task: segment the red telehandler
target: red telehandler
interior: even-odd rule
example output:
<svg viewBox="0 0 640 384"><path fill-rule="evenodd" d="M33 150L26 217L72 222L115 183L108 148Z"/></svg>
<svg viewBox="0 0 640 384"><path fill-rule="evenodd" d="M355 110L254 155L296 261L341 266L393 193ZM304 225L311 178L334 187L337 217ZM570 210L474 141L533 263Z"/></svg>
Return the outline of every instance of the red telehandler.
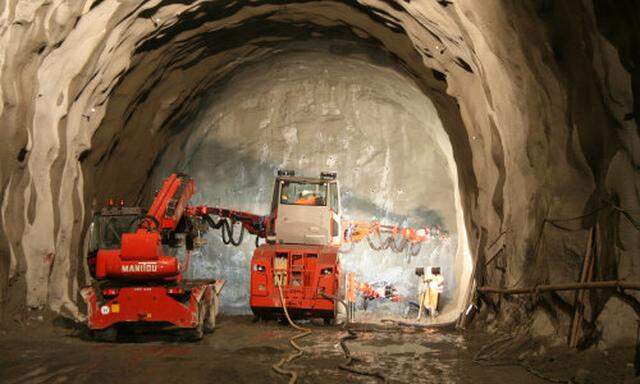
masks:
<svg viewBox="0 0 640 384"><path fill-rule="evenodd" d="M188 263L189 251L202 244L201 233L206 229L204 209L187 205L195 190L195 182L185 175L173 174L163 183L148 211L138 207L125 207L123 202L116 206L112 201L99 213L95 215L88 232L89 244L87 259L90 273L94 279L92 286L82 289L82 295L88 307L87 323L93 337L100 340L111 341L116 339L118 327L125 324L145 324L157 327L179 329L189 339L200 339L204 332L213 331L219 301L218 296L224 284L224 280L196 281L185 281L182 277ZM179 248L186 248L184 265L180 265L177 254Z"/></svg>

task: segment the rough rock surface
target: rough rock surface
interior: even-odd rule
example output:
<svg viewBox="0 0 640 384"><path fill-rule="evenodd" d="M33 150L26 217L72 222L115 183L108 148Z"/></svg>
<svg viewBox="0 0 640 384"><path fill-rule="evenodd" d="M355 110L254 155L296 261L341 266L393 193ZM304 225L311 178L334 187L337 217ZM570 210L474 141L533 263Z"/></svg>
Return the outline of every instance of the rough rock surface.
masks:
<svg viewBox="0 0 640 384"><path fill-rule="evenodd" d="M533 320L531 326L531 332L532 336L537 337L550 337L556 335L556 328L553 319L544 311L538 308L533 314Z"/></svg>
<svg viewBox="0 0 640 384"><path fill-rule="evenodd" d="M343 271L355 271L360 281L385 281L394 285L402 297L415 298L418 281L414 273L416 266L441 265L446 279L445 301L452 303L463 271L460 267L470 252L458 244L456 206L454 188L457 178L451 147L434 106L412 82L394 69L392 61L378 56L378 65L363 60L367 51L348 43L335 42L324 47L321 41L304 45L306 52L281 54L241 69L207 96L197 117L167 147L153 174L149 186L158 185L170 172L179 171L191 175L197 180L199 193L193 201L199 204L221 205L266 215L270 207L275 169L291 169L308 176L318 176L322 170L338 171L345 215L354 220L379 220L385 223L432 227L438 225L451 235L446 243L434 240L425 245L415 257L390 251L374 253L364 241L342 257ZM222 299L223 310L227 312L248 311L249 264L255 243L250 239L238 248L224 246L217 233L209 233L209 246L202 252L192 254L190 276L200 278L224 277L227 281ZM348 57L349 52L356 54L356 59ZM340 49L341 55L328 53Z"/></svg>
<svg viewBox="0 0 640 384"><path fill-rule="evenodd" d="M637 316L634 310L620 299L615 297L607 302L599 317L598 321L602 328L602 343L599 347L607 348L617 346L626 345L637 336L638 328Z"/></svg>
<svg viewBox="0 0 640 384"><path fill-rule="evenodd" d="M72 316L78 315L78 286L83 283L81 244L86 219L105 197L117 193L132 201L140 197L158 157L183 126L183 119L198 109L200 96L245 62L258 61L278 51L284 42L321 38L358 40L392 55L433 102L451 142L459 177L459 187L470 248L477 262L476 280L479 284L509 286L572 281L578 277L588 229L598 222L600 247L595 278L638 280L640 238L637 234L640 181L640 141L636 117L640 115L638 56L638 7L633 1L584 0L513 2L463 0L449 1L245 1L225 2L52 0L47 2L3 1L0 12L0 171L2 235L0 239L0 293L6 305L46 306ZM591 295L588 322L593 325L612 294L621 297L637 311L640 307L634 293L599 292ZM551 311L571 312L573 294L543 295L539 301ZM506 300L492 299L489 307L510 314L530 299ZM548 220L572 217L582 218L565 222Z"/></svg>

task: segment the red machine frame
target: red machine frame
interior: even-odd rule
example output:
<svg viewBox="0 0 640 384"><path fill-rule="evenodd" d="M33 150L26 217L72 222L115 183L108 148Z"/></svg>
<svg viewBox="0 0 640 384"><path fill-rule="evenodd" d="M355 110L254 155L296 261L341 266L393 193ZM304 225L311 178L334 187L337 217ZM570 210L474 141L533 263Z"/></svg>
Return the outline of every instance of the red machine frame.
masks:
<svg viewBox="0 0 640 384"><path fill-rule="evenodd" d="M280 180L321 181L332 182L338 176L334 173L321 173L321 179L295 178L293 171L279 171L275 183L273 202L270 215L260 216L249 213L220 208L198 207L200 215L213 215L230 220L230 224L222 220L216 223L209 218L211 227L217 228L224 224L223 233L223 241L227 244L239 245L242 240L242 233L237 241L233 240L233 228L236 222L242 224L242 229L256 236L256 245L251 262L250 306L254 315L260 318L280 318L284 316L283 306L285 305L292 316L298 318L322 318L329 323L336 317L336 305L341 296L340 267L338 252L341 243L354 243L367 239L374 250L390 249L395 252L418 252L422 243L435 238L442 240L446 238L446 234L437 227L416 229L396 226L382 225L377 222L342 222L340 227L344 229L344 233L339 234L341 240L339 244L326 245L320 244L295 244L276 241L276 230L275 225L278 215L278 184ZM282 270L275 269L277 255L286 256L286 268ZM280 300L278 288L279 283L283 288L284 304ZM268 243L258 246L258 238L267 239ZM276 282L278 274L285 276L285 281ZM378 238L378 246L372 241L371 236ZM381 240L381 233L389 234L385 240ZM395 237L400 237L400 242L396 244Z"/></svg>
<svg viewBox="0 0 640 384"><path fill-rule="evenodd" d="M336 315L335 298L339 296L340 290L340 266L337 247L327 246L263 244L254 251L251 263L251 278L250 305L254 315L260 318L271 318L283 316L282 305L274 276L279 272L284 274L283 291L288 311L293 318L305 318L312 317L323 318L328 323L332 322ZM282 270L274 269L276 257L286 258L286 269Z"/></svg>
<svg viewBox="0 0 640 384"><path fill-rule="evenodd" d="M224 284L222 280L187 282L183 281L184 268L175 256L165 254L163 248L172 243L181 245L175 236L178 232L186 235L187 255L200 229L200 220L205 208L187 206L195 190L195 182L185 175L172 174L163 184L148 212L141 220L135 232L120 233L120 247L111 249L102 248L88 254L88 263L92 274L96 281L93 285L82 290L82 295L87 305L87 324L95 339L114 340L117 334L116 326L126 324L149 324L183 330L191 339L200 339L204 332L213 330L218 309L218 295ZM117 207L111 202L103 214L113 217L132 211L122 206Z"/></svg>

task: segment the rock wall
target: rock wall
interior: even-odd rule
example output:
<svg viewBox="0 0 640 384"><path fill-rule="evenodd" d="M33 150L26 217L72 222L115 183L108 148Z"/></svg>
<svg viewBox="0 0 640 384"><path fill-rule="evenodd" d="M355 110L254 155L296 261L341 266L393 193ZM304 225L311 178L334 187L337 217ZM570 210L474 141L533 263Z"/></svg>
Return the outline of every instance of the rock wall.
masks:
<svg viewBox="0 0 640 384"><path fill-rule="evenodd" d="M318 177L322 170L338 171L345 215L354 220L379 220L385 223L418 226L439 226L452 236L446 243L431 241L414 257L389 251L374 253L365 242L342 256L343 271L355 271L361 281L376 282L385 281L394 285L402 297L415 299L418 281L414 273L416 266L441 265L446 276L447 288L444 300L454 309L458 284L462 276L462 259L470 253L462 246L458 247L456 204L453 191L457 181L451 146L433 105L411 80L394 69L391 59L378 56L376 65L366 50L349 42L315 42L290 47L284 53L244 67L207 95L197 116L167 148L154 170L150 185L158 185L169 173L177 171L191 175L197 180L199 193L193 200L199 204L218 205L267 215L271 204L274 176L277 169L294 169L300 174ZM226 278L222 300L223 310L228 313L248 312L249 263L254 247L252 239L246 240L241 248L225 247L218 232L207 235L210 244L202 251L192 254L189 278Z"/></svg>
<svg viewBox="0 0 640 384"><path fill-rule="evenodd" d="M78 285L84 283L80 247L85 220L104 197L118 193L130 200L139 199L165 146L185 127L184 118L197 110L201 96L243 63L259 61L280 50L283 43L313 39L354 40L392 56L432 101L452 144L469 242L476 261L475 281L485 285L515 286L576 280L589 228L599 223L598 243L601 248L596 265L596 279L637 278L639 185L638 88L638 6L632 1L583 0L514 2L461 0L451 1L240 1L232 2L151 0L120 2L114 0L37 2L12 0L2 3L0 17L0 178L3 233L0 240L0 292L6 305L48 306L70 316L78 316ZM573 302L571 293L514 299L484 298L488 308L497 312L502 323L530 322L534 307L545 311L563 337ZM638 312L640 308L635 292L604 292L591 294L585 327L588 345L615 325L598 318L603 311L617 315L617 305L606 305L612 295Z"/></svg>

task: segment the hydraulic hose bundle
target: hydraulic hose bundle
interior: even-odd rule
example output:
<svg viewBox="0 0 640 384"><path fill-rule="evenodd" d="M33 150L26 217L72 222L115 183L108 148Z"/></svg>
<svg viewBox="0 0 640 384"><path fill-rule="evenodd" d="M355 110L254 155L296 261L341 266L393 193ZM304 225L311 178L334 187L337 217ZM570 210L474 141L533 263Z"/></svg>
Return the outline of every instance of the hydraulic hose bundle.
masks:
<svg viewBox="0 0 640 384"><path fill-rule="evenodd" d="M366 238L369 245L372 249L378 251L390 249L394 252L399 253L404 252L407 248L408 245L412 255L412 256L416 256L419 252L421 248L421 243L415 242L417 243L410 242L406 238L402 237L397 241L395 235L390 235L383 240L381 238L379 232L376 237L378 237L377 243L372 239L373 235L369 234Z"/></svg>
<svg viewBox="0 0 640 384"><path fill-rule="evenodd" d="M239 246L242 242L244 234L244 226L240 225L240 233L237 240L234 240L234 234L235 222L231 221L228 219L224 221L227 224L223 226L222 235L222 239L224 244L231 244L235 246ZM226 227L226 231L224 230Z"/></svg>
<svg viewBox="0 0 640 384"><path fill-rule="evenodd" d="M396 235L391 234L382 241L381 237L379 233L375 236L379 239L373 240L374 235L370 234L366 237L368 243L371 248L376 251L380 251L389 249L396 253L405 253L405 251L410 258L416 256L420 253L422 246L422 242L415 241L411 241L403 237L398 240L396 239Z"/></svg>
<svg viewBox="0 0 640 384"><path fill-rule="evenodd" d="M204 218L212 229L216 230L219 229L221 230L221 234L222 240L225 245L231 244L235 246L239 246L243 241L245 229L243 225L240 225L240 232L236 239L234 239L234 234L236 226L236 222L232 221L231 219L222 217L216 222L211 216L207 214Z"/></svg>
<svg viewBox="0 0 640 384"><path fill-rule="evenodd" d="M406 227L386 225L382 225L377 222L348 222L344 237L345 241L352 244L359 242L366 239L371 249L378 251L390 250L396 253L405 253L409 259L419 254L423 243L436 239L442 241L446 241L448 235L437 226L432 228L426 227L417 229ZM352 248L342 252L347 254ZM382 233L387 234L384 238Z"/></svg>

